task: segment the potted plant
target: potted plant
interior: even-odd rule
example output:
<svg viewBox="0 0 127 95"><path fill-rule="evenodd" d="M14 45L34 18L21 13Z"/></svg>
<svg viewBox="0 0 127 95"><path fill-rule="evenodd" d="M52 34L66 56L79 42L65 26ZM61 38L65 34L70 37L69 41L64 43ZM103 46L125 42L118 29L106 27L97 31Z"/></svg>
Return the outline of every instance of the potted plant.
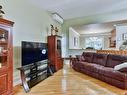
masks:
<svg viewBox="0 0 127 95"><path fill-rule="evenodd" d="M5 14L3 10L2 11L2 6L0 4L0 18L3 18L3 14Z"/></svg>

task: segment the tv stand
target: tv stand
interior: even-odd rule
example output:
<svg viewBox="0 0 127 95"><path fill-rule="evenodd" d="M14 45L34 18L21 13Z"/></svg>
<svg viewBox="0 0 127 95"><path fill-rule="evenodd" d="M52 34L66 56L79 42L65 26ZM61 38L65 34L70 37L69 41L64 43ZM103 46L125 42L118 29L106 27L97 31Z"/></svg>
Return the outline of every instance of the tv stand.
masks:
<svg viewBox="0 0 127 95"><path fill-rule="evenodd" d="M24 66L23 66L19 68L16 69L20 70L21 79L23 87L25 91L25 92L29 92L31 87L32 87L38 83L45 79L50 75L54 75L53 74L49 66L49 61L45 60L47 61L41 61L34 63Z"/></svg>

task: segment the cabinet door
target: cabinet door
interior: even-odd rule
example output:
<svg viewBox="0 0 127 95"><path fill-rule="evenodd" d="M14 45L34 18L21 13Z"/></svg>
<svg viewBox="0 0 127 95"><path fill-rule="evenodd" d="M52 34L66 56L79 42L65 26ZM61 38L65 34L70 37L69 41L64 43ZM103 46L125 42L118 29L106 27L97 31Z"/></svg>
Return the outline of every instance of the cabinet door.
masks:
<svg viewBox="0 0 127 95"><path fill-rule="evenodd" d="M63 62L62 58L57 58L56 65L56 69L58 70L62 68L63 66Z"/></svg>
<svg viewBox="0 0 127 95"><path fill-rule="evenodd" d="M51 36L48 36L48 58L54 66L55 64L55 49L56 45L55 44L55 37Z"/></svg>
<svg viewBox="0 0 127 95"><path fill-rule="evenodd" d="M10 40L11 38L11 32L10 28L11 29L10 27L0 26L0 95L1 95L2 92L2 95L4 95L12 93L12 76L13 78L12 71L13 67L12 62L12 50L11 46L12 44L12 40Z"/></svg>
<svg viewBox="0 0 127 95"><path fill-rule="evenodd" d="M5 28L0 27L0 68L7 68L8 66L8 30L3 29Z"/></svg>
<svg viewBox="0 0 127 95"><path fill-rule="evenodd" d="M12 91L13 87L12 89L13 82L12 84L13 80L13 61L12 63L13 59L12 61L13 57L12 44L12 30L11 30L14 23L14 22L1 18L0 19L0 95L12 95Z"/></svg>
<svg viewBox="0 0 127 95"><path fill-rule="evenodd" d="M62 56L61 45L61 38L57 38L57 56L60 57Z"/></svg>
<svg viewBox="0 0 127 95"><path fill-rule="evenodd" d="M4 94L5 93L6 93L8 85L7 82L8 84L8 78L7 74L2 74L4 75L0 75L0 95Z"/></svg>

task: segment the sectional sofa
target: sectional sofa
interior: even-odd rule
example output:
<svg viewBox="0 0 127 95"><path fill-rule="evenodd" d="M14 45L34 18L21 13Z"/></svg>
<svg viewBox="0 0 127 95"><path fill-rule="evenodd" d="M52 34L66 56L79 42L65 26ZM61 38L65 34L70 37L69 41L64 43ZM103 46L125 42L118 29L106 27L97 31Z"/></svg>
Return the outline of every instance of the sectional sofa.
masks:
<svg viewBox="0 0 127 95"><path fill-rule="evenodd" d="M127 87L127 68L124 68L120 70L114 70L114 67L117 65L121 64L125 62L127 62L127 56L120 55L104 54L95 53L89 52L83 52L83 53L79 58L79 55L76 59L72 60L72 68L77 71L91 76L98 79L110 84L114 86L118 87L122 89L126 89Z"/></svg>

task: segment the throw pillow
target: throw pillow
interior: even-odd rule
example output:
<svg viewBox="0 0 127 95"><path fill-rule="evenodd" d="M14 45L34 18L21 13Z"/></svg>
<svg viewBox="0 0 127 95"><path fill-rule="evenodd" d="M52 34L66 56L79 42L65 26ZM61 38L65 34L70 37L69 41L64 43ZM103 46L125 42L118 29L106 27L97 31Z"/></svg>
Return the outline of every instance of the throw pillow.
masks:
<svg viewBox="0 0 127 95"><path fill-rule="evenodd" d="M118 70L122 72L127 72L127 62L124 62L124 63L117 65L114 67L114 70Z"/></svg>

